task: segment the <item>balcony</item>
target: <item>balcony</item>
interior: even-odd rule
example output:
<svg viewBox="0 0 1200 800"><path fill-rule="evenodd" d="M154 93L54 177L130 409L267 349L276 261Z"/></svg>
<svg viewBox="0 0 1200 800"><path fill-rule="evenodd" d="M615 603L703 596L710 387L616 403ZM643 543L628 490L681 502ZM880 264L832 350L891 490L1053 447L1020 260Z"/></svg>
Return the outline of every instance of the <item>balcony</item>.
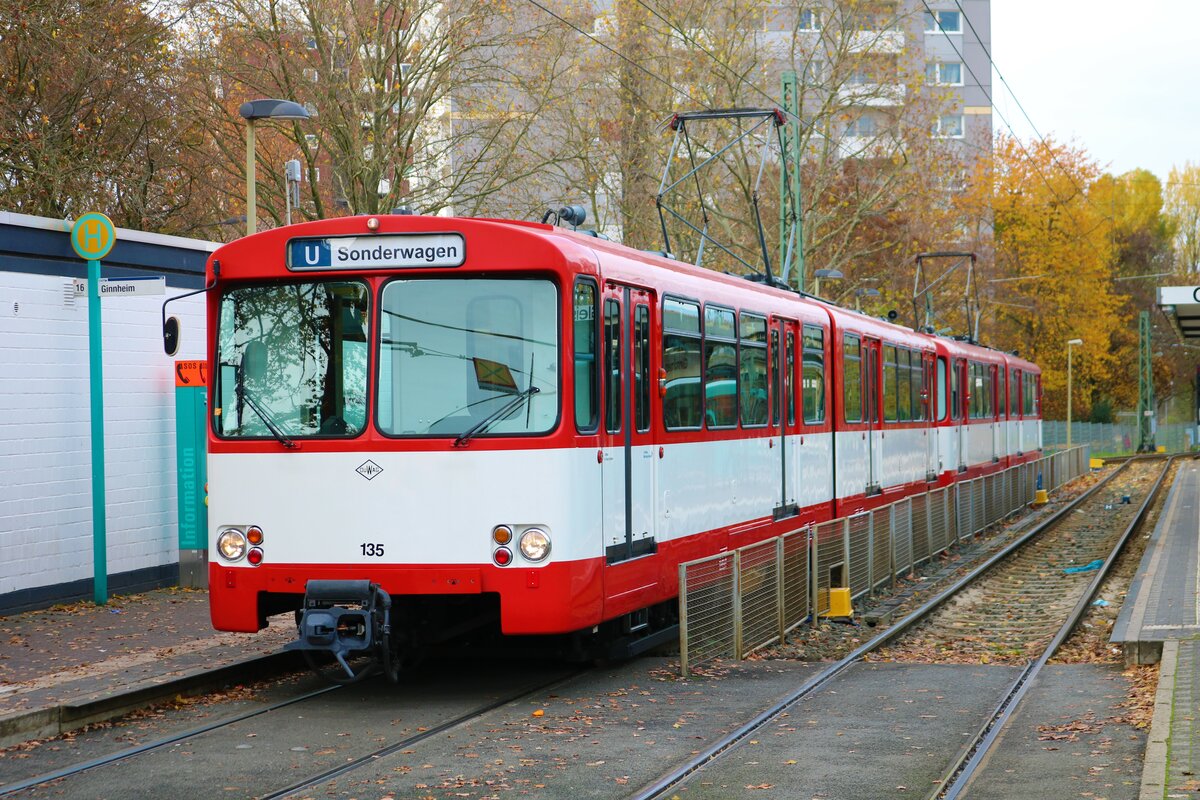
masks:
<svg viewBox="0 0 1200 800"><path fill-rule="evenodd" d="M895 30L865 30L849 33L848 51L854 53L887 54L899 54L904 51L906 39L904 32Z"/></svg>
<svg viewBox="0 0 1200 800"><path fill-rule="evenodd" d="M888 108L903 106L906 98L906 86L902 84L845 84L838 90L838 99L847 105L863 107Z"/></svg>

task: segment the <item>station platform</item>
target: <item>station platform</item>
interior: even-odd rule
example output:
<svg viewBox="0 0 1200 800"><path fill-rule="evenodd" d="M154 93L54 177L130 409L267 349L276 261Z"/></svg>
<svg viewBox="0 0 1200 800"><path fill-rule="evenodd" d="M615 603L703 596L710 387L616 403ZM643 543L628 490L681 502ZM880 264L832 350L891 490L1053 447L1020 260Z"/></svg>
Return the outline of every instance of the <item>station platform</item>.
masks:
<svg viewBox="0 0 1200 800"><path fill-rule="evenodd" d="M1200 654L1200 462L1190 461L1181 464L1111 635L1111 642L1122 647L1127 665L1161 663L1153 719L1146 752L1139 800L1161 800L1165 797L1193 796L1200 788L1195 776L1200 773Z"/></svg>
<svg viewBox="0 0 1200 800"><path fill-rule="evenodd" d="M165 589L126 597L113 597L104 607L85 601L0 618L0 748L37 738L52 736L90 723L114 718L128 710L225 681L247 680L276 661L296 661L294 653L282 654L281 647L295 636L290 615L271 620L271 627L254 635L213 631L209 617L207 592L201 590Z"/></svg>
<svg viewBox="0 0 1200 800"><path fill-rule="evenodd" d="M1111 634L1111 642L1122 647L1127 665L1158 663L1165 641L1200 636L1200 597L1197 592L1200 581L1200 464L1190 460L1180 465L1164 506Z"/></svg>

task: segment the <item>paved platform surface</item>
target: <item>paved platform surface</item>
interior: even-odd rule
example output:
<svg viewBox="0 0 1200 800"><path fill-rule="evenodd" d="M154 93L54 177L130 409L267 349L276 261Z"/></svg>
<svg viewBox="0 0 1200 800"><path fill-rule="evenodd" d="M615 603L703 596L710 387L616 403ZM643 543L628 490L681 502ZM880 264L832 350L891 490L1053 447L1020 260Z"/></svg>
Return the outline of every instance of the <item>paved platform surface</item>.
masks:
<svg viewBox="0 0 1200 800"><path fill-rule="evenodd" d="M1200 792L1200 590L1200 463L1189 461L1180 464L1162 512L1114 627L1111 641L1123 647L1127 664L1161 662L1155 712L1145 758L1140 798L1190 797Z"/></svg>
<svg viewBox="0 0 1200 800"><path fill-rule="evenodd" d="M1113 628L1112 642L1124 646L1128 662L1151 663L1156 662L1163 641L1200 634L1200 597L1197 590L1200 579L1200 464L1185 461L1179 468L1164 507L1122 609Z"/></svg>
<svg viewBox="0 0 1200 800"><path fill-rule="evenodd" d="M295 635L289 619L275 618L269 628L257 634L222 633L213 630L209 618L207 593L199 590L165 589L144 594L113 598L104 606L81 602L0 618L0 747L61 732L94 721L110 717L154 697L178 689L181 678L198 683L222 669L232 675L278 654L283 644Z"/></svg>

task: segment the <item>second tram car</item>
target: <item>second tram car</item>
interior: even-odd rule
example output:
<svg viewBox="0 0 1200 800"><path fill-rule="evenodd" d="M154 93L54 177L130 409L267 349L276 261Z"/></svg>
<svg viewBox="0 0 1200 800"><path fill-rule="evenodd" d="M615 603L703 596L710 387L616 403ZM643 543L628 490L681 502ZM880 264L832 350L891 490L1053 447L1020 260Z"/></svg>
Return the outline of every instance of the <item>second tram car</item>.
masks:
<svg viewBox="0 0 1200 800"><path fill-rule="evenodd" d="M672 622L678 564L1034 457L1040 449L1040 378L1036 365L974 344L929 336L790 292L539 223L416 216L338 218L270 230L220 247L209 261L210 437L210 589L214 627L232 631L259 631L270 614L304 607L301 645L332 650L427 643L457 631L490 626L506 634L582 633L585 638L667 630ZM350 637L335 611L355 602L385 621Z"/></svg>

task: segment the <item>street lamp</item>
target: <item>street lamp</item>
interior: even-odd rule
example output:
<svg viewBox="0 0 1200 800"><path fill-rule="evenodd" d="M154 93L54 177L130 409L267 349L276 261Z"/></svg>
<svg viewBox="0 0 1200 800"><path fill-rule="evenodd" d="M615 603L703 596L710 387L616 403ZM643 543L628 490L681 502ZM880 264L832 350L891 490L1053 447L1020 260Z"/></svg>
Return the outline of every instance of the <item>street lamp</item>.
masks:
<svg viewBox="0 0 1200 800"><path fill-rule="evenodd" d="M1067 448L1070 449L1072 442L1072 435L1071 431L1072 417L1072 347L1084 344L1081 338L1076 338L1067 341L1068 371L1068 376L1067 419Z"/></svg>
<svg viewBox="0 0 1200 800"><path fill-rule="evenodd" d="M835 269L817 269L814 273L814 296L820 297L820 283L822 278L831 279L835 280L844 278L844 274L840 271Z"/></svg>
<svg viewBox="0 0 1200 800"><path fill-rule="evenodd" d="M858 288L854 290L855 304L855 311L860 313L860 298L864 296L873 297L879 297L880 293L878 289L868 287L863 288Z"/></svg>
<svg viewBox="0 0 1200 800"><path fill-rule="evenodd" d="M264 119L291 120L302 120L309 119L309 113L300 105L292 101L277 99L259 99L244 103L240 106L239 113L247 122L246 136L247 150L246 178L247 184L247 212L246 217L247 235L253 234L256 229L256 217L257 213L255 167L255 125L257 120Z"/></svg>

